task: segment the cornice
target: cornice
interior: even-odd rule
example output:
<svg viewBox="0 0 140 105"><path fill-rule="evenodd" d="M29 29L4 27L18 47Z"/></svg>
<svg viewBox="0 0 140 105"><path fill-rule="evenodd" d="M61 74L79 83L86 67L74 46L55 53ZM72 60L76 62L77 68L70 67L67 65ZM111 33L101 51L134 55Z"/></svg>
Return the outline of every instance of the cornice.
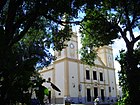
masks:
<svg viewBox="0 0 140 105"><path fill-rule="evenodd" d="M38 71L40 72L38 73L42 73L52 71L54 70L54 68L48 69L50 68L47 68L43 70Z"/></svg>
<svg viewBox="0 0 140 105"><path fill-rule="evenodd" d="M90 68L93 67L101 68L109 70L115 70L115 68L113 68L102 65L95 64L92 66L87 65L82 63L79 59L75 59L66 57L59 59L53 62L54 63L49 66L42 69L44 70L38 71L41 73L52 70L54 69L54 65L56 65L56 64L61 62L66 61L76 62L80 64L85 65L85 66Z"/></svg>

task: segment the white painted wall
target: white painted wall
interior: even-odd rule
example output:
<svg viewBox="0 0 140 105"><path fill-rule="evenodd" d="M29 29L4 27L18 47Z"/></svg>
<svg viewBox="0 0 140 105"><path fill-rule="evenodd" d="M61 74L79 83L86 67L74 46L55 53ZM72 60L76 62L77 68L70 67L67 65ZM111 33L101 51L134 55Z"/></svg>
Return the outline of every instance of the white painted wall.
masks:
<svg viewBox="0 0 140 105"><path fill-rule="evenodd" d="M83 84L84 82L85 73L84 69L84 65L82 64L80 64L80 78L79 76L80 80L81 88L81 92L80 92L82 97L85 96L85 85Z"/></svg>
<svg viewBox="0 0 140 105"><path fill-rule="evenodd" d="M69 69L69 86L70 96L73 97L78 97L78 91L79 93L78 87L79 83L78 82L78 63L76 62L70 62L69 60L69 66L70 64Z"/></svg>
<svg viewBox="0 0 140 105"><path fill-rule="evenodd" d="M55 93L56 97L63 97L64 95L64 91L65 85L64 87L65 83L64 84L65 77L64 79L65 75L64 73L65 67L64 69L65 65L64 67L64 62L59 62L61 63L57 63L55 66L55 74L54 72L55 78L55 84L61 91L61 92L60 96L58 92L55 92L56 94Z"/></svg>
<svg viewBox="0 0 140 105"><path fill-rule="evenodd" d="M106 69L104 69L104 74L105 78L104 76L105 82L105 84L108 85L109 83L108 79L109 81L109 77L108 70Z"/></svg>
<svg viewBox="0 0 140 105"><path fill-rule="evenodd" d="M66 56L65 52L66 54L66 50L64 48L61 52L61 56L63 57L60 58L65 58Z"/></svg>
<svg viewBox="0 0 140 105"><path fill-rule="evenodd" d="M116 90L116 86L115 77L115 73L114 75L115 71L113 70L109 70L109 80L110 84L109 82L111 89L111 96L114 97L117 95Z"/></svg>
<svg viewBox="0 0 140 105"><path fill-rule="evenodd" d="M51 81L53 76L52 77L53 74L53 70L49 70L46 72L41 73L42 78L46 80L47 82L48 78L51 78ZM51 89L51 87L49 83L45 82L42 84L42 85L50 89Z"/></svg>
<svg viewBox="0 0 140 105"><path fill-rule="evenodd" d="M108 97L109 97L109 86L105 86L105 96Z"/></svg>

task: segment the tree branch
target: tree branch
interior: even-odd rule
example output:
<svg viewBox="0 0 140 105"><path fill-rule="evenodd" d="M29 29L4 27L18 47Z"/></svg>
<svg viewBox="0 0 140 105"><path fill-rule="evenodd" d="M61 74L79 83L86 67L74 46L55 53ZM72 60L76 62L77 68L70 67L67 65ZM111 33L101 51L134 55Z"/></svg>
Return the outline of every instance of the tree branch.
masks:
<svg viewBox="0 0 140 105"><path fill-rule="evenodd" d="M7 0L0 0L0 13L4 7L5 3L6 5Z"/></svg>
<svg viewBox="0 0 140 105"><path fill-rule="evenodd" d="M122 28L118 26L116 27L119 29L119 33L120 32L122 37L126 43L127 45L129 42L129 41L126 36L126 33L127 29L125 28L123 32L122 29Z"/></svg>
<svg viewBox="0 0 140 105"><path fill-rule="evenodd" d="M136 37L133 41L133 43L136 43L139 39L140 41L140 35Z"/></svg>
<svg viewBox="0 0 140 105"><path fill-rule="evenodd" d="M119 24L121 20L122 14L121 12L117 23L118 24Z"/></svg>
<svg viewBox="0 0 140 105"><path fill-rule="evenodd" d="M37 16L34 16L34 18L31 17L27 22L25 28L24 27L23 31L21 31L19 35L16 35L13 39L13 41L12 39L9 45L10 46L11 46L15 43L19 41L20 39L24 37L24 36L27 32L35 20L36 20Z"/></svg>
<svg viewBox="0 0 140 105"><path fill-rule="evenodd" d="M55 22L64 26L66 24L74 24L78 25L84 20L80 21L72 21L74 22L66 21L58 20L54 18L50 15L45 15L43 16L47 19L49 19Z"/></svg>
<svg viewBox="0 0 140 105"><path fill-rule="evenodd" d="M19 18L16 22L13 27L15 28L13 29L15 29L19 28L21 24L22 24L26 21L31 18L33 19L34 17L35 11L32 11L28 14L24 15L20 17Z"/></svg>
<svg viewBox="0 0 140 105"><path fill-rule="evenodd" d="M17 2L14 0L10 0L8 9L8 13L6 21L5 30L5 35L7 35L8 36L7 41L8 42L11 40L15 32L16 28L14 28L14 22L16 15L17 10L19 6L23 1L24 0L18 0Z"/></svg>
<svg viewBox="0 0 140 105"><path fill-rule="evenodd" d="M30 13L27 14L20 17L19 18L13 26L13 30L19 29L21 24L26 24L24 30L19 34L21 35L15 35L14 38L12 37L10 42L9 45L10 46L14 44L15 42L20 40L24 35L22 34L25 34L31 26L32 24L36 19L39 15L39 13L35 10L37 9L33 8Z"/></svg>
<svg viewBox="0 0 140 105"><path fill-rule="evenodd" d="M15 0L10 0L8 8L8 10L6 22L5 29L6 35L9 33L11 33L12 29L11 29L13 25L13 23L16 13L16 8L15 4L16 4Z"/></svg>
<svg viewBox="0 0 140 105"><path fill-rule="evenodd" d="M133 41L134 39L134 35L132 29L132 25L135 24L131 22L129 16L128 7L127 6L127 2L124 8L124 10L126 14L125 15L127 20L126 29L127 30L129 31L130 35L130 36L132 39Z"/></svg>
<svg viewBox="0 0 140 105"><path fill-rule="evenodd" d="M131 26L134 25L134 24L137 19L136 18L137 14L136 11L133 15L133 20L132 18Z"/></svg>

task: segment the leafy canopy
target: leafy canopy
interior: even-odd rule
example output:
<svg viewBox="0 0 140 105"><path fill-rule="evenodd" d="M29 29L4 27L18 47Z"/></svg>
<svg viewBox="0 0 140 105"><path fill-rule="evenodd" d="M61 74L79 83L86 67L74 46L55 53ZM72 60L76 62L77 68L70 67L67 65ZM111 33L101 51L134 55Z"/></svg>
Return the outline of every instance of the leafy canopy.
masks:
<svg viewBox="0 0 140 105"><path fill-rule="evenodd" d="M129 84L126 70L127 68L126 56L127 52L126 53L123 49L121 52L120 50L120 56L115 58L117 59L116 60L120 63L121 67L121 71L120 69L118 73L119 75L119 84L122 88L123 95L121 99L119 100L119 104L122 105L129 105L129 99L130 101L129 92L129 85L127 84ZM134 51L134 54L136 58L135 62L139 69L140 67L140 45L139 43L137 47ZM137 78L137 81L135 81L135 84L137 84L139 88L139 82L138 83L139 79L139 78L136 77L139 76L140 73L137 71L133 77Z"/></svg>
<svg viewBox="0 0 140 105"><path fill-rule="evenodd" d="M37 63L42 66L40 67L46 66L54 60L54 56L49 52L49 49L52 48L55 50L61 50L65 46L64 41L69 39L71 35L67 32L70 30L70 25L68 25L69 21L74 17L77 17L78 9L81 7L82 3L77 5L77 1L73 0L45 0L0 0L0 36L1 34L0 41L0 86L1 84L0 91L0 101L2 105L19 102L25 103L29 105L29 101L30 97L27 96L31 94L24 94L24 92L33 87L33 84L29 84L31 83L30 77L34 76L39 77L36 73L35 66ZM24 95L29 98L25 102ZM64 15L68 17L65 20L63 17ZM73 23L75 22L70 22Z"/></svg>
<svg viewBox="0 0 140 105"><path fill-rule="evenodd" d="M87 52L87 48L90 50L88 55L82 54L83 63L87 57L91 55L92 57L90 58L94 58L95 57L94 53L93 55L91 54L95 48L105 45L113 44L115 38L123 38L126 44L127 50L133 51L134 44L139 41L140 37L140 35L137 35L133 32L137 31L138 33L140 28L139 26L140 26L139 20L140 22L140 8L139 6L140 2L136 0L123 0L125 1L117 0L106 0L102 1L99 1L95 3L93 1L84 8L86 16L84 17L83 21L80 25L81 38L81 42L83 46L81 52ZM90 60L89 62L88 59L84 62L90 64L92 64L93 61L90 63Z"/></svg>
<svg viewBox="0 0 140 105"><path fill-rule="evenodd" d="M113 43L114 39L121 38L124 40L126 46L127 52L125 55L125 59L121 58L120 62L122 67L123 73L119 76L123 78L122 80L124 87L127 86L126 90L129 96L129 98L127 102L131 105L135 105L134 104L138 105L140 102L138 98L137 98L140 94L140 88L139 84L140 77L139 58L137 55L138 54L139 56L139 52L136 53L134 49L134 45L136 45L140 40L140 34L137 35L135 32L140 32L140 1L138 0L99 0L96 4L92 2L88 5L86 5L85 10L86 17L85 15L83 22L79 25L81 25L80 30L82 34L82 40L81 42L83 46L81 52L82 52L82 58L83 62L88 64L93 65L95 54L97 48L104 45L108 45ZM84 52L90 52L87 54L83 53ZM126 83L125 79L126 80L128 81Z"/></svg>

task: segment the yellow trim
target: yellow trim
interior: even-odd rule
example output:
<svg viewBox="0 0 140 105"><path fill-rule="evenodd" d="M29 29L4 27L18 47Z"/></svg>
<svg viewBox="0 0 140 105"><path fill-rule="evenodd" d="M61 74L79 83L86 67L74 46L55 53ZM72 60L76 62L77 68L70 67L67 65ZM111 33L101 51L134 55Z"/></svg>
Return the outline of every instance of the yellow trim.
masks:
<svg viewBox="0 0 140 105"><path fill-rule="evenodd" d="M79 90L80 80L80 76L81 78L80 73L80 63L78 61L77 65L78 67L78 90ZM79 96L81 96L81 92L79 91Z"/></svg>
<svg viewBox="0 0 140 105"><path fill-rule="evenodd" d="M115 84L116 96L117 94L117 86L116 79L115 70L114 73Z"/></svg>
<svg viewBox="0 0 140 105"><path fill-rule="evenodd" d="M52 71L55 69L53 68L49 69L46 69L38 72L41 73Z"/></svg>
<svg viewBox="0 0 140 105"><path fill-rule="evenodd" d="M110 81L109 74L109 70L107 68L107 74L109 87L108 86L108 90L110 86L111 89L110 85ZM109 96L111 96L111 92L109 92Z"/></svg>
<svg viewBox="0 0 140 105"><path fill-rule="evenodd" d="M105 62L107 67L109 67L107 61L107 53L105 48L103 48L104 52L104 56Z"/></svg>
<svg viewBox="0 0 140 105"><path fill-rule="evenodd" d="M79 83L86 84L95 84L99 85L108 86L110 84L101 84L97 82L91 82L93 83L89 82L81 82Z"/></svg>
<svg viewBox="0 0 140 105"><path fill-rule="evenodd" d="M56 81L55 80L55 75L56 69L55 68L56 68L54 63L54 68L52 75L52 81L55 85ZM55 98L55 91L53 89L52 94L53 98Z"/></svg>
<svg viewBox="0 0 140 105"><path fill-rule="evenodd" d="M55 61L54 63L63 62L61 61L66 60L79 63L85 65L87 67L92 68L88 66L90 65L86 65L82 63L79 59L75 59L66 57L64 58L62 58ZM112 70L115 70L115 68L107 67L100 65L96 64L91 67L99 67Z"/></svg>
<svg viewBox="0 0 140 105"><path fill-rule="evenodd" d="M65 88L63 89L65 89L64 94L64 96L69 96L69 75L68 71L69 73L68 63L67 58L65 62L64 63L65 68L64 66L65 70L64 68L64 77L65 75L64 84Z"/></svg>
<svg viewBox="0 0 140 105"><path fill-rule="evenodd" d="M104 86L104 93L105 97L107 94L106 90L107 86ZM103 67L104 79L104 85L106 81L105 80L105 69Z"/></svg>
<svg viewBox="0 0 140 105"><path fill-rule="evenodd" d="M97 55L98 56L94 59L96 59L103 65L101 66L105 66L105 65L99 56Z"/></svg>
<svg viewBox="0 0 140 105"><path fill-rule="evenodd" d="M80 62L78 63L82 62L78 59L76 59L65 57L66 58L59 59L54 62L56 63L61 62L65 60L71 61L74 62L78 62L76 63Z"/></svg>
<svg viewBox="0 0 140 105"><path fill-rule="evenodd" d="M84 82L86 81L86 77L85 70L85 65L83 65L83 77L84 75L83 79L84 77ZM84 84L84 96L86 96L86 85ZM80 83L82 83L81 81Z"/></svg>

